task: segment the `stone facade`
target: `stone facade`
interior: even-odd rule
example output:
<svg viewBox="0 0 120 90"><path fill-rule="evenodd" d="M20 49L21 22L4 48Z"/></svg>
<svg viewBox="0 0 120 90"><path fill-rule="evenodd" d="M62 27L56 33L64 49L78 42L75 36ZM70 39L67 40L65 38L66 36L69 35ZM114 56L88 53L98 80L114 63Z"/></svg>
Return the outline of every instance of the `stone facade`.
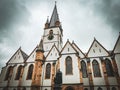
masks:
<svg viewBox="0 0 120 90"><path fill-rule="evenodd" d="M32 54L28 55L19 48L2 69L0 76L0 90L55 90L55 87L60 87L60 90L120 90L120 34L119 36L113 49L113 50L110 51L104 48L104 46L99 43L96 39L94 39L87 53L83 53L80 49L75 43L76 42L70 42L68 39L64 46L62 45L63 29L62 29L58 14L56 4L55 6L50 20L50 22L48 18L45 24L44 33L40 43L31 53ZM57 76L61 78L57 78L56 73L58 72L62 72L61 76Z"/></svg>

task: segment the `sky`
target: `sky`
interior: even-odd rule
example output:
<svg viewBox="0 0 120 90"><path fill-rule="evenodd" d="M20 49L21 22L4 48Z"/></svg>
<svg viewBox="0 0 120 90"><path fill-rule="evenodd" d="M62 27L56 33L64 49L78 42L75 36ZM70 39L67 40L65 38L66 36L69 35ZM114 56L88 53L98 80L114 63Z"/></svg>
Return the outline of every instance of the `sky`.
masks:
<svg viewBox="0 0 120 90"><path fill-rule="evenodd" d="M57 2L57 8L60 20L62 24L63 32L63 41L64 45L68 38L72 43L73 39L74 41L79 47L83 52L87 52L95 37L107 50L111 50L113 49L120 32L120 0L56 0ZM50 19L55 4L55 0L0 0L0 69L2 68L19 47L21 47L23 51L27 53L29 55L36 46L39 43L44 31L44 25L48 16L49 16Z"/></svg>

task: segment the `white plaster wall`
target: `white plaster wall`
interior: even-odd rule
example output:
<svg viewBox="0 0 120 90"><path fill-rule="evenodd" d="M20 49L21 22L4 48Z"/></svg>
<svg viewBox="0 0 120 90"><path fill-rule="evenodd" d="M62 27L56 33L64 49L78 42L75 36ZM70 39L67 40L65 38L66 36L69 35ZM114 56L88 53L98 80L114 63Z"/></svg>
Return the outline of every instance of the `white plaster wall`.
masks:
<svg viewBox="0 0 120 90"><path fill-rule="evenodd" d="M78 51L76 52L80 52L79 53L80 58L84 58L85 57L81 51L73 44L72 43L73 47Z"/></svg>
<svg viewBox="0 0 120 90"><path fill-rule="evenodd" d="M120 76L120 54L116 54L115 57L116 63L118 68L118 72Z"/></svg>
<svg viewBox="0 0 120 90"><path fill-rule="evenodd" d="M85 85L89 85L89 79L87 78L83 78L83 84Z"/></svg>
<svg viewBox="0 0 120 90"><path fill-rule="evenodd" d="M34 62L36 57L36 47L32 52L28 58L26 62Z"/></svg>
<svg viewBox="0 0 120 90"><path fill-rule="evenodd" d="M95 56L108 56L108 53L106 52L104 48L101 47L96 41L94 43L93 46L91 48L88 54L88 57L95 57ZM101 52L99 51L100 48ZM97 47L96 46L97 45ZM95 50L93 51L93 50ZM96 51L94 52L94 51Z"/></svg>
<svg viewBox="0 0 120 90"><path fill-rule="evenodd" d="M75 53L76 53L76 52L70 44L70 43L67 42L66 46L64 47L61 53L62 54ZM68 50L69 48L69 52Z"/></svg>
<svg viewBox="0 0 120 90"><path fill-rule="evenodd" d="M109 85L117 85L117 81L115 77L108 77Z"/></svg>
<svg viewBox="0 0 120 90"><path fill-rule="evenodd" d="M44 43L52 42L59 41L59 40L58 36L60 35L54 35L54 38L52 40L48 40L48 36L44 37Z"/></svg>
<svg viewBox="0 0 120 90"><path fill-rule="evenodd" d="M60 37L61 33L59 28L52 28L44 30L43 41L43 43L44 51L47 51L49 51L52 47L55 42L56 47L60 50L61 48L60 41ZM49 31L52 30L53 30L54 38L52 40L48 40ZM47 52L45 54L46 57L47 53ZM59 34L59 35L58 36L58 34Z"/></svg>
<svg viewBox="0 0 120 90"><path fill-rule="evenodd" d="M54 60L58 60L57 59L59 56L59 54L56 48L54 46L53 48L49 54L46 59L46 61Z"/></svg>
<svg viewBox="0 0 120 90"><path fill-rule="evenodd" d="M72 55L69 55L72 59L73 73L73 75L66 75L65 68L65 60L68 55L62 55L60 59L59 58L60 64L60 71L62 71L63 80L63 84L68 83L66 84L80 83L79 71L78 66L78 57L76 55L70 54Z"/></svg>
<svg viewBox="0 0 120 90"><path fill-rule="evenodd" d="M101 62L102 61L98 58L94 58L90 59L91 68L90 66L92 73L93 81L94 85L105 85L105 80L104 79L102 67ZM93 69L92 62L94 59L98 61L101 73L101 77L94 77Z"/></svg>
<svg viewBox="0 0 120 90"><path fill-rule="evenodd" d="M49 51L55 43L56 47L58 46L58 42L52 42L50 43L44 43L43 48L44 46L44 51Z"/></svg>
<svg viewBox="0 0 120 90"><path fill-rule="evenodd" d="M57 26L56 28L52 28L46 29L44 31L44 36L48 35L50 30L54 30L53 31L54 34L58 34L58 31L60 35L61 33L61 32L59 28Z"/></svg>
<svg viewBox="0 0 120 90"><path fill-rule="evenodd" d="M24 60L20 50L18 50L18 52L13 56L9 62L10 63L19 63L24 62Z"/></svg>
<svg viewBox="0 0 120 90"><path fill-rule="evenodd" d="M32 80L31 78L31 80L27 80L27 75L29 66L32 64L34 65L34 63L26 63L28 64L24 67L24 71L22 77L22 82L21 86L31 86Z"/></svg>

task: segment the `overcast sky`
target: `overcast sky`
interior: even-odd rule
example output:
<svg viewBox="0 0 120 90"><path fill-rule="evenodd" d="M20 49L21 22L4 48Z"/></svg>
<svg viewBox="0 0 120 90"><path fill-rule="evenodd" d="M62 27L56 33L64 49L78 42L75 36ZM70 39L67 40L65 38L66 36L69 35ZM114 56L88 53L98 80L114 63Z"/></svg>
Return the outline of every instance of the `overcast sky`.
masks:
<svg viewBox="0 0 120 90"><path fill-rule="evenodd" d="M56 0L57 2L57 7L59 15L60 20L62 24L64 37L63 38L64 43L69 39L70 41L74 40L74 41L80 48L83 52L87 52L90 46L94 39L94 37L108 50L112 50L118 37L120 30L120 0ZM0 68L4 66L5 66L5 64L20 46L21 46L22 50L26 52L29 55L39 42L43 33L44 29L44 25L48 16L51 17L55 2L55 0L0 0Z"/></svg>

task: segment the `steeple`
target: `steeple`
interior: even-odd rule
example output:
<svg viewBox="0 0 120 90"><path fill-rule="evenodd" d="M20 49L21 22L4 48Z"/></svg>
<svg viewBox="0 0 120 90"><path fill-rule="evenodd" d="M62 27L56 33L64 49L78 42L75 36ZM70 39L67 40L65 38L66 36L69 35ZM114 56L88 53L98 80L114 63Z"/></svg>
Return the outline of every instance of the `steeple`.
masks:
<svg viewBox="0 0 120 90"><path fill-rule="evenodd" d="M50 20L49 27L58 26L60 26L60 23L58 14L57 10L56 1L55 4L53 12Z"/></svg>

